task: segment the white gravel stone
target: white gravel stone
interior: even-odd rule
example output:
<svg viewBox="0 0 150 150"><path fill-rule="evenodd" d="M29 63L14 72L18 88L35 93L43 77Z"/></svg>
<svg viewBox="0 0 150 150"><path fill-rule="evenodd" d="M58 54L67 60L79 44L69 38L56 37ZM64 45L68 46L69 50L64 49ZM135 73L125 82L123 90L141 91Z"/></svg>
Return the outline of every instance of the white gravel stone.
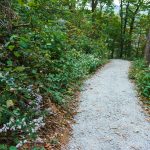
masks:
<svg viewBox="0 0 150 150"><path fill-rule="evenodd" d="M150 150L150 124L146 121L146 117L144 113L142 113L142 109L139 104L139 100L133 83L132 84L128 78L128 73L130 64L128 61L120 60L113 60L102 69L98 71L95 75L84 83L83 90L80 97L81 103L80 101L79 113L75 117L76 124L73 125L73 135L69 143L63 150Z"/></svg>

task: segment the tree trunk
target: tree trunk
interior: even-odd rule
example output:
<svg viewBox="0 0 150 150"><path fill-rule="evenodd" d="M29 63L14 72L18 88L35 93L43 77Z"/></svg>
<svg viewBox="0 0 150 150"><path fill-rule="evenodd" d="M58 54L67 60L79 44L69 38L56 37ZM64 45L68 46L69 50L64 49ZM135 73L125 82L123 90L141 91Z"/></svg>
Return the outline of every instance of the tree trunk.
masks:
<svg viewBox="0 0 150 150"><path fill-rule="evenodd" d="M139 0L139 4L138 4L136 9L133 13L133 14L130 25L129 33L129 37L128 46L127 45L128 49L128 57L130 57L132 48L132 36L134 28L135 20L137 14L138 14L141 4L142 4L140 0Z"/></svg>
<svg viewBox="0 0 150 150"><path fill-rule="evenodd" d="M124 41L123 32L123 0L121 0L120 9L121 7L120 11L121 25L121 36L120 41L121 39L120 44L120 58L122 58L123 54L123 42L124 44L123 39Z"/></svg>
<svg viewBox="0 0 150 150"><path fill-rule="evenodd" d="M98 3L98 0L92 0L92 13L94 13Z"/></svg>
<svg viewBox="0 0 150 150"><path fill-rule="evenodd" d="M72 12L74 12L76 7L76 1L71 1L73 2L69 2L69 10Z"/></svg>
<svg viewBox="0 0 150 150"><path fill-rule="evenodd" d="M145 49L145 58L149 65L150 63L150 28L149 31L147 38L147 41Z"/></svg>
<svg viewBox="0 0 150 150"><path fill-rule="evenodd" d="M128 19L128 15L130 3L129 0L126 6L126 12L125 17L124 21L125 19L124 23L124 27L123 32L125 36L127 24Z"/></svg>
<svg viewBox="0 0 150 150"><path fill-rule="evenodd" d="M91 5L92 9L92 22L96 21L95 20L95 14L94 14L97 6L98 4L98 0L92 0L92 7Z"/></svg>
<svg viewBox="0 0 150 150"><path fill-rule="evenodd" d="M125 48L127 40L126 37L126 31L127 25L129 14L129 10L130 2L128 1L126 5L126 9L124 21L123 32L123 37L122 41L123 39L122 43L123 47L122 45L124 54L126 57L127 51L127 49Z"/></svg>

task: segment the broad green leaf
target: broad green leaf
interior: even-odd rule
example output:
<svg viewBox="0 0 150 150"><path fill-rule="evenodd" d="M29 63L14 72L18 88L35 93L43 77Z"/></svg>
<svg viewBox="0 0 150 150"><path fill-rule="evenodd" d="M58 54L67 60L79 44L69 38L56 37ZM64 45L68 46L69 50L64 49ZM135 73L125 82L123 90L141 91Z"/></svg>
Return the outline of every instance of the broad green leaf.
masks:
<svg viewBox="0 0 150 150"><path fill-rule="evenodd" d="M19 66L15 68L14 71L19 72L21 72L25 70L25 67L23 66Z"/></svg>
<svg viewBox="0 0 150 150"><path fill-rule="evenodd" d="M14 54L16 57L20 57L21 56L19 52L14 52Z"/></svg>
<svg viewBox="0 0 150 150"><path fill-rule="evenodd" d="M14 45L10 45L9 47L8 45L8 49L11 51L16 47Z"/></svg>
<svg viewBox="0 0 150 150"><path fill-rule="evenodd" d="M7 63L7 65L12 66L13 64L14 63L10 60L8 60Z"/></svg>
<svg viewBox="0 0 150 150"><path fill-rule="evenodd" d="M7 108L13 107L14 105L13 100L7 100L6 103Z"/></svg>
<svg viewBox="0 0 150 150"><path fill-rule="evenodd" d="M16 150L18 149L14 146L12 146L8 148L10 149L8 150Z"/></svg>

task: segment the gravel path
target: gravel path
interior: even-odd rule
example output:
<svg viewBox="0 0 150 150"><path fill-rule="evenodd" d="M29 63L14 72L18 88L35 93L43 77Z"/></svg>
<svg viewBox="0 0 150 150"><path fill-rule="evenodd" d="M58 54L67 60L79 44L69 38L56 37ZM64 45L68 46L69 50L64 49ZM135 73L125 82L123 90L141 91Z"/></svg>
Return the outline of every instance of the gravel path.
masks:
<svg viewBox="0 0 150 150"><path fill-rule="evenodd" d="M98 71L93 77L86 81L83 87L80 98L81 102L80 101L79 113L75 116L76 124L73 125L73 134L67 147L68 148L61 148L64 150L150 150L150 124L146 121L146 117L142 111L142 109L138 103L139 102L136 91L134 89L134 85L129 81L128 77L128 73L130 64L128 61L118 60L113 60L102 69Z"/></svg>

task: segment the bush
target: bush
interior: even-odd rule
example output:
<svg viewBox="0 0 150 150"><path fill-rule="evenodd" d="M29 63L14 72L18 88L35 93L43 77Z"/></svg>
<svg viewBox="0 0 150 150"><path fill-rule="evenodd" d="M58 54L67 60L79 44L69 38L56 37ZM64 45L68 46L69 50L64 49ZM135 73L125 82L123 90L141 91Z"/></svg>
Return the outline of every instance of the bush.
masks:
<svg viewBox="0 0 150 150"><path fill-rule="evenodd" d="M48 79L47 83L49 83L47 86L48 92L50 92L54 101L60 104L62 104L62 103L67 95L67 94L71 88L73 88L72 85L76 84L87 75L93 71L97 69L96 68L104 63L103 61L98 58L97 58L90 54L85 54L81 52L75 51L77 50L71 50L73 51L68 51L59 61L55 62L55 66L57 66L57 73L53 74L49 74L47 79ZM71 90L73 91L73 89ZM49 86L50 85L52 86Z"/></svg>
<svg viewBox="0 0 150 150"><path fill-rule="evenodd" d="M130 74L130 78L134 79L136 82L142 96L146 97L149 101L150 99L150 69L146 63L145 61L140 59L141 60L137 60L133 62L132 68Z"/></svg>
<svg viewBox="0 0 150 150"><path fill-rule="evenodd" d="M88 74L95 70L98 66L102 65L107 57L107 48L103 39L98 39L96 40L89 36L89 28L85 29L78 27L71 22L70 14L75 17L73 13L65 14L66 18L70 18L70 20L58 20L62 16L58 13L49 14L58 8L57 2L51 2L47 0L46 1L28 2L18 1L20 2L14 1L13 6L17 16L14 18L13 23L15 27L10 36L6 31L6 37L0 48L0 95L0 137L11 135L11 144L19 146L26 142L26 138L35 139L37 130L44 125L44 121L45 113L44 108L41 107L46 97L50 97L52 101L58 104L64 104L69 101L74 93L74 91L81 80L85 78ZM21 25L30 21L29 26L18 27L17 24ZM84 21L84 25L90 21L88 19Z"/></svg>
<svg viewBox="0 0 150 150"><path fill-rule="evenodd" d="M84 79L87 75L96 69L96 68L104 63L105 57L107 52L104 46L101 48L96 41L90 39L89 37L77 35L78 37L78 42L73 38L68 38L69 36L67 33L66 27L64 27L57 25L48 25L43 28L38 27L36 32L29 29L27 33L25 30L21 31L20 35L14 33L7 41L1 50L0 73L0 89L1 93L0 102L1 107L0 108L0 132L1 136L7 135L8 132L11 135L13 144L17 144L20 146L20 138L23 142L21 144L22 145L26 138L36 138L36 133L39 128L44 125L44 116L43 111L40 107L43 102L44 97L49 96L55 102L59 104L63 104L69 101L74 92L75 88L78 84L80 80ZM87 37L85 38L88 39L83 42L83 37ZM21 133L22 134L21 138L17 136ZM74 45L71 43L75 42Z"/></svg>

